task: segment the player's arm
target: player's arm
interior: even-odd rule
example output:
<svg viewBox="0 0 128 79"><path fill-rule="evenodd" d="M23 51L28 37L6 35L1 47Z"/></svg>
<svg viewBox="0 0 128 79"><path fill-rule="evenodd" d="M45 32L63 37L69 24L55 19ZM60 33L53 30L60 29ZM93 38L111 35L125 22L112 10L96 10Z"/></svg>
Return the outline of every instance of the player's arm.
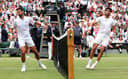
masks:
<svg viewBox="0 0 128 79"><path fill-rule="evenodd" d="M112 24L112 32L116 33L116 23L113 19Z"/></svg>
<svg viewBox="0 0 128 79"><path fill-rule="evenodd" d="M90 25L88 26L92 26L91 27L98 23L96 20L94 20L88 24Z"/></svg>
<svg viewBox="0 0 128 79"><path fill-rule="evenodd" d="M87 34L88 36L91 32L92 27L96 24L98 23L96 19L94 20L93 21L88 23L89 28L87 32ZM98 18L98 20L99 20L99 19Z"/></svg>
<svg viewBox="0 0 128 79"><path fill-rule="evenodd" d="M34 21L32 17L30 17L30 24L34 25L35 24L42 25L42 23L38 21Z"/></svg>
<svg viewBox="0 0 128 79"><path fill-rule="evenodd" d="M95 24L100 24L101 20L102 22L102 17L99 17L95 19L90 23L89 22L89 26L93 27Z"/></svg>

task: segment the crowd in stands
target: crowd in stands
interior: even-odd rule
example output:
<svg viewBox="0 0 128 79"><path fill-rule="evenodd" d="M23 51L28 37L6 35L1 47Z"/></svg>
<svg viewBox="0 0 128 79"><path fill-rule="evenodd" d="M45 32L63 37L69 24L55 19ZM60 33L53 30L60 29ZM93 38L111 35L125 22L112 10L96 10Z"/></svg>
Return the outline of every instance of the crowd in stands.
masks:
<svg viewBox="0 0 128 79"><path fill-rule="evenodd" d="M57 36L61 36L58 33L58 29L56 28L56 24L52 24L50 20L52 18L48 16L44 16L44 15L48 9L48 5L49 6L53 5L54 2L55 6L57 6L58 13L60 14L61 24L63 28L63 33L69 28L73 28L75 33L76 40L80 40L78 38L82 39L84 40L88 35L88 37L84 43L86 42L89 47L92 47L92 42L96 36L98 32L99 26L97 25L92 26L94 27L90 27L89 24L91 22L98 17L102 16L104 14L104 10L106 7L110 7L112 8L112 12L111 17L115 20L116 28L116 33L114 33L112 32L110 36L112 40L111 42L114 43L127 43L128 41L128 0L1 0L0 5L0 42L9 41L17 41L17 32L13 24L14 20L18 17L16 13L16 8L20 6L21 6L24 8L25 14L26 16L31 17L35 20L42 22L42 26L40 25L33 25L35 26L30 25L30 28L36 28L36 33L30 33L34 36L32 36L36 43L37 42L38 42L36 38L38 38L40 39L42 31L41 30L43 26L46 31L49 25L51 27L51 31L55 31L53 32L56 33ZM75 45L79 45L80 50L79 50L81 53L81 42L75 41ZM49 39L51 39L50 36Z"/></svg>

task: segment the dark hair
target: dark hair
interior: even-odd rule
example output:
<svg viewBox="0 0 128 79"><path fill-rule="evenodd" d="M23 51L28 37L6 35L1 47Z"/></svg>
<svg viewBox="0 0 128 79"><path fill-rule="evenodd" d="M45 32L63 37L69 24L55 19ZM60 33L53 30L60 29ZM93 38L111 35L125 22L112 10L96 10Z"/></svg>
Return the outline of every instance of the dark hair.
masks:
<svg viewBox="0 0 128 79"><path fill-rule="evenodd" d="M4 28L5 24L3 24L2 23L1 28Z"/></svg>
<svg viewBox="0 0 128 79"><path fill-rule="evenodd" d="M108 7L104 9L106 10L105 11L109 9L111 13L112 11L113 10L109 7Z"/></svg>
<svg viewBox="0 0 128 79"><path fill-rule="evenodd" d="M20 6L15 10L19 10L24 11L24 8L21 6Z"/></svg>
<svg viewBox="0 0 128 79"><path fill-rule="evenodd" d="M77 20L74 22L77 24L79 24L79 21Z"/></svg>

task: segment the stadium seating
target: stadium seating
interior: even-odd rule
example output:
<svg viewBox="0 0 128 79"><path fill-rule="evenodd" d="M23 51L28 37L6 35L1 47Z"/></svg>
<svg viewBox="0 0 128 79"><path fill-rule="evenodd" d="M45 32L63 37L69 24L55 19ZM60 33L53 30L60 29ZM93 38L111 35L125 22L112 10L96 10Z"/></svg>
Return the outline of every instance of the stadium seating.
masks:
<svg viewBox="0 0 128 79"><path fill-rule="evenodd" d="M1 42L0 45L0 55L3 55L1 54L7 53L11 56L20 56L20 52L19 48L9 48L10 42Z"/></svg>

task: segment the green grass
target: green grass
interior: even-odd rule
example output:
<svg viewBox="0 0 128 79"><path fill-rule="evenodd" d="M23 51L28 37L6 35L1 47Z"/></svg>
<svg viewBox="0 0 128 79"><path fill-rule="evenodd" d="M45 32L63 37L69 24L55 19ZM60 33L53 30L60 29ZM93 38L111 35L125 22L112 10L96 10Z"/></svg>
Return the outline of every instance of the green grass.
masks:
<svg viewBox="0 0 128 79"><path fill-rule="evenodd" d="M108 54L108 55L103 57L99 64L97 66L95 70L87 70L86 71L85 66L87 63L87 58L83 58L81 59L75 58L74 63L75 79L128 79L128 54ZM46 59L42 59L42 62L49 68L46 70L41 70L38 66L36 60L35 61L33 54L31 58L27 59L27 72L24 73L20 72L21 64L20 57L9 57L5 55L4 55L0 57L0 79L64 79L56 69L52 61ZM93 59L96 60L96 58Z"/></svg>
<svg viewBox="0 0 128 79"><path fill-rule="evenodd" d="M42 62L49 68L46 70L44 70L40 69L40 68L37 63L34 57L27 59L26 63L27 65L27 72L23 73L20 71L21 67L21 62L19 57L15 58L6 57L4 56L5 57L0 57L0 79L54 79L52 78L57 79L64 79L58 72L54 66L53 62L45 59L42 60L41 58Z"/></svg>
<svg viewBox="0 0 128 79"><path fill-rule="evenodd" d="M123 55L117 54L110 54L102 58L100 62L98 64L95 70L86 70L85 68L85 64L87 64L87 59L81 59L83 60L77 59L79 60L75 60L75 78L78 79L128 79L128 74L127 76L128 72L128 54L121 54ZM93 59L96 60L96 58Z"/></svg>

